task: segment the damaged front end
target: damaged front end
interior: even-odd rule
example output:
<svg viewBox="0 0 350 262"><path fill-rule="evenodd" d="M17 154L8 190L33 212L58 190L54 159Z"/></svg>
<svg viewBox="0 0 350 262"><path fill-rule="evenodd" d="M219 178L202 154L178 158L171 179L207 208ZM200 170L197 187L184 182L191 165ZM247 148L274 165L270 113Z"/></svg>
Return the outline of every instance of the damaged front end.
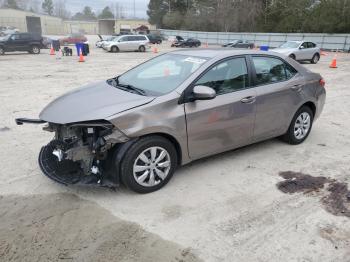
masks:
<svg viewBox="0 0 350 262"><path fill-rule="evenodd" d="M104 186L114 187L119 184L114 174L115 168L113 152L117 144L121 144L126 142L130 139L107 120L99 120L97 121L92 121L64 124L47 123L43 130L55 133L54 139L48 144L42 148L39 154L39 165L44 174L55 181L64 184L98 184ZM17 124L30 123L45 123L42 121L30 120L26 119L16 119Z"/></svg>

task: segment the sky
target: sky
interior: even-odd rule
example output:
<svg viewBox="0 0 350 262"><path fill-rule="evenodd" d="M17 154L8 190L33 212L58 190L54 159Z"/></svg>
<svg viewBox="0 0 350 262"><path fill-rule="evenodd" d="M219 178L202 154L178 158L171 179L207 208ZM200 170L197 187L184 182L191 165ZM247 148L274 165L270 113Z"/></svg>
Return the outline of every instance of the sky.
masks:
<svg viewBox="0 0 350 262"><path fill-rule="evenodd" d="M134 0L66 0L66 5L68 10L73 14L82 10L84 6L90 6L93 10L94 11L98 13L99 12L106 6L111 6L114 4L118 3L123 6L125 14L128 17L133 17L134 15ZM135 3L136 17L142 18L146 18L147 16L147 6L149 2L149 0L135 0Z"/></svg>

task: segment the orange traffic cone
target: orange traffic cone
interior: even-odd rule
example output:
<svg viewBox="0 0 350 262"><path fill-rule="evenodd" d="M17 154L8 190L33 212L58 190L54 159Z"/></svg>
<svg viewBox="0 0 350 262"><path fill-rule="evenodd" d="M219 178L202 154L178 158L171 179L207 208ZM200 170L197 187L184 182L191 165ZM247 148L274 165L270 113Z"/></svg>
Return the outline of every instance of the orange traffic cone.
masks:
<svg viewBox="0 0 350 262"><path fill-rule="evenodd" d="M51 55L55 55L55 51L53 47L51 45L50 54Z"/></svg>
<svg viewBox="0 0 350 262"><path fill-rule="evenodd" d="M153 49L153 53L158 53L158 49L156 45L155 45Z"/></svg>
<svg viewBox="0 0 350 262"><path fill-rule="evenodd" d="M85 62L84 55L83 57L82 49L80 49L79 62Z"/></svg>
<svg viewBox="0 0 350 262"><path fill-rule="evenodd" d="M336 60L337 55L335 55L334 58L333 58L331 63L329 67L332 68L337 68L337 58Z"/></svg>

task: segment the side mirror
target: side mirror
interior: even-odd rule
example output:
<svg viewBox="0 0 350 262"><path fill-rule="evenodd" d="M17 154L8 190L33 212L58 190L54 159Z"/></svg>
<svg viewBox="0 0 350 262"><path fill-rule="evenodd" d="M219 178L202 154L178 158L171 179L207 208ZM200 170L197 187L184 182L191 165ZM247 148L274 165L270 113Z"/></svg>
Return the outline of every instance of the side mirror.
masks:
<svg viewBox="0 0 350 262"><path fill-rule="evenodd" d="M199 100L210 100L215 98L216 96L216 92L213 88L201 85L200 85L193 87L193 94L192 101Z"/></svg>
<svg viewBox="0 0 350 262"><path fill-rule="evenodd" d="M304 49L304 46L300 46L299 49Z"/></svg>

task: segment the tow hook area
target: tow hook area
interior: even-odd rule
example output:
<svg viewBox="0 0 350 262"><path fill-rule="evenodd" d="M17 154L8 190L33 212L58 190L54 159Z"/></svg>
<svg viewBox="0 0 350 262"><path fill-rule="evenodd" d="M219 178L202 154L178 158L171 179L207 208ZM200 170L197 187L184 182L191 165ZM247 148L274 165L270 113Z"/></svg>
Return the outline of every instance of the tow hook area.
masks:
<svg viewBox="0 0 350 262"><path fill-rule="evenodd" d="M16 119L15 120L16 124L19 125L23 125L24 123L33 124L42 124L47 123L46 121L39 119L34 119L22 118L18 118Z"/></svg>

